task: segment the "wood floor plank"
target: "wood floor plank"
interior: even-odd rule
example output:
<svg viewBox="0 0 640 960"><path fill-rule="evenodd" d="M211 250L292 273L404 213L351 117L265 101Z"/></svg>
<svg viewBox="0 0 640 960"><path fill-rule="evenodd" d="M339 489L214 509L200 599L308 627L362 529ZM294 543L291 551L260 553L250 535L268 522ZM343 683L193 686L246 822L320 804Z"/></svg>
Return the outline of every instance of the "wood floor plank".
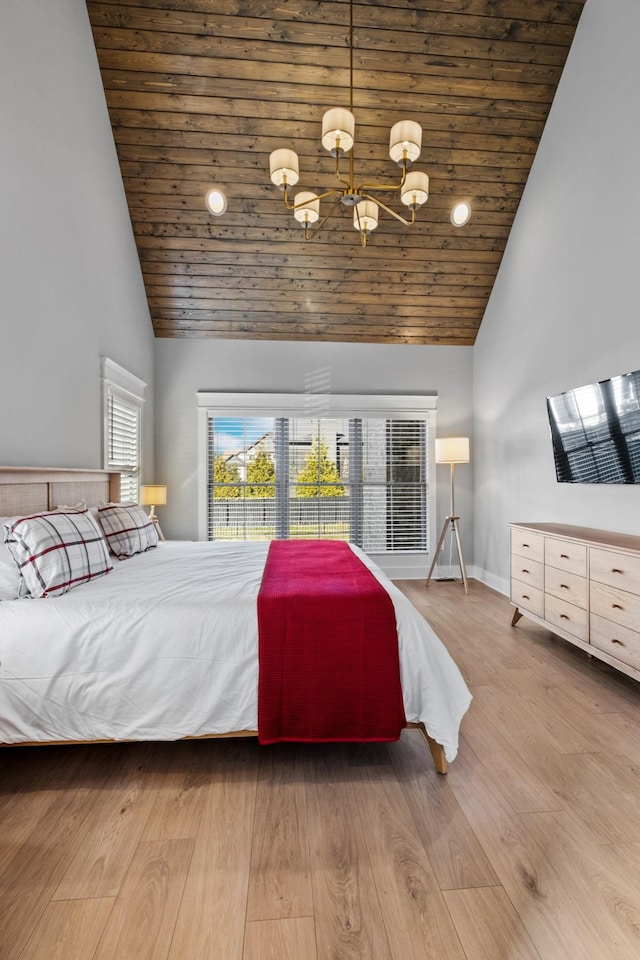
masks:
<svg viewBox="0 0 640 960"><path fill-rule="evenodd" d="M247 924L244 947L243 960L316 960L317 956L315 937L314 921L312 917L305 917L262 921L252 921Z"/></svg>
<svg viewBox="0 0 640 960"><path fill-rule="evenodd" d="M193 851L194 839L163 841L145 841L138 844L120 892L112 910L94 960L164 960L168 956L177 913L182 897L187 874Z"/></svg>
<svg viewBox="0 0 640 960"><path fill-rule="evenodd" d="M592 842L588 833L566 812L522 814L523 822L567 886L574 890L574 896L589 904L592 922L597 926L603 956L610 956L621 960L640 956L640 864L637 846L631 857L619 856L619 847L602 848ZM632 853L627 844L627 854Z"/></svg>
<svg viewBox="0 0 640 960"><path fill-rule="evenodd" d="M198 960L242 960L253 824L257 786L257 745L240 741L215 741L211 778L206 805L195 847L169 955L170 960L183 960L194 957Z"/></svg>
<svg viewBox="0 0 640 960"><path fill-rule="evenodd" d="M0 846L0 877L42 818L47 817L59 798L61 791L76 789L75 779L84 760L83 750L79 750L71 757L65 757L65 763L57 762L60 755L60 748L18 748L2 751L8 758L5 769L0 771L0 823L2 827L2 842ZM21 786L18 803L11 785L18 782Z"/></svg>
<svg viewBox="0 0 640 960"><path fill-rule="evenodd" d="M357 768L360 774L351 785L355 805L365 829L365 839L393 960L464 960L464 954L430 862L419 836L399 782L385 766L379 767L370 762Z"/></svg>
<svg viewBox="0 0 640 960"><path fill-rule="evenodd" d="M31 937L20 955L20 960L86 960L92 960L114 904L114 898L50 902L45 910Z"/></svg>
<svg viewBox="0 0 640 960"><path fill-rule="evenodd" d="M3 951L1 960L16 960L43 913L68 866L91 832L93 811L110 777L116 776L121 754L97 749L80 747L77 754L58 754L57 762L65 769L67 787L61 789L58 801L35 823L34 828L9 861L0 879L0 942ZM62 771L57 778L61 783ZM20 796L18 787L17 802Z"/></svg>
<svg viewBox="0 0 640 960"><path fill-rule="evenodd" d="M540 960L540 956L503 888L498 886L463 890L449 890L443 894L465 952L466 960L497 960L502 957L511 960Z"/></svg>
<svg viewBox="0 0 640 960"><path fill-rule="evenodd" d="M584 709L576 708L575 701L561 700L557 689L540 686L538 682L540 671L529 667L525 670L509 670L509 678L517 695L517 708L522 722L523 713L539 726L542 726L547 737L552 740L558 753L565 754L593 751L593 744L590 738L584 734L583 727ZM502 704L508 699L504 695L504 689L494 687L491 692L494 696L498 694Z"/></svg>
<svg viewBox="0 0 640 960"><path fill-rule="evenodd" d="M495 779L500 781L503 795L515 811L551 810L560 808L562 804L550 789L545 788L527 762L533 750L537 749L537 737L532 741L524 730L507 726L490 710L486 709L484 697L490 685L471 688L474 697L463 727L465 738L477 756L487 764Z"/></svg>
<svg viewBox="0 0 640 960"><path fill-rule="evenodd" d="M247 921L313 916L313 908L307 824L302 766L303 754L297 745L279 744L260 752L255 817L253 831L247 912Z"/></svg>
<svg viewBox="0 0 640 960"><path fill-rule="evenodd" d="M211 776L211 768L216 749L208 740L179 742L163 746L161 767L153 772L156 783L155 798L141 838L147 840L184 839L197 836L206 804L206 795Z"/></svg>
<svg viewBox="0 0 640 960"><path fill-rule="evenodd" d="M308 749L306 753L305 776L317 949L319 960L392 960L365 840L365 832L370 826L361 822L350 785L353 774L349 759L354 753L345 745L322 745L316 750Z"/></svg>
<svg viewBox="0 0 640 960"><path fill-rule="evenodd" d="M592 922L589 902L575 896L574 890L565 884L521 820L501 795L500 787L465 744L457 765L450 770L452 788L489 857L505 891L542 958L557 960L609 960L596 925Z"/></svg>
<svg viewBox="0 0 640 960"><path fill-rule="evenodd" d="M92 814L92 830L69 865L53 896L54 900L84 899L117 896L133 853L143 831L154 801L153 793L144 788L154 750L153 745L141 745L125 754L127 760L119 776L112 778L107 787L100 792Z"/></svg>
<svg viewBox="0 0 640 960"><path fill-rule="evenodd" d="M403 732L401 741L388 750L421 840L438 881L441 890L491 885L498 883L495 873L449 786L447 778L440 776L429 762L425 762L425 740L417 729Z"/></svg>

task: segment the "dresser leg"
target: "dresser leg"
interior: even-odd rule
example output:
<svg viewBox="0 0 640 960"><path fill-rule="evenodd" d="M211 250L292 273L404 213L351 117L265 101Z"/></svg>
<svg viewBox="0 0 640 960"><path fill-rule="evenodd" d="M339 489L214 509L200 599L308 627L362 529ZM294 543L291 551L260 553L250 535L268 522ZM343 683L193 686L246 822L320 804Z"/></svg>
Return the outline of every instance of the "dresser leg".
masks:
<svg viewBox="0 0 640 960"><path fill-rule="evenodd" d="M516 607L514 611L513 616L511 622L511 626L515 626L519 620L522 616L522 615L517 607Z"/></svg>

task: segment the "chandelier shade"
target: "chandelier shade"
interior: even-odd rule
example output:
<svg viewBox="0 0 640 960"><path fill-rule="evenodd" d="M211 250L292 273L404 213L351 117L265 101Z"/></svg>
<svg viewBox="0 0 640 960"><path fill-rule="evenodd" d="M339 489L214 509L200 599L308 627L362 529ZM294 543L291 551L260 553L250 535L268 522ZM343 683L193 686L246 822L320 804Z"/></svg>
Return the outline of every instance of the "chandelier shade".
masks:
<svg viewBox="0 0 640 960"><path fill-rule="evenodd" d="M296 185L299 179L299 168L298 157L294 150L285 148L281 148L273 151L270 155L270 176L271 180L274 184L282 189Z"/></svg>
<svg viewBox="0 0 640 960"><path fill-rule="evenodd" d="M289 147L278 148L270 154L270 180L284 192L284 203L304 229L305 240L314 238L332 214L341 207L354 207L353 223L360 236L362 246L366 246L368 236L377 228L380 208L406 226L414 225L416 211L427 202L429 194L429 179L426 173L419 171L408 172L408 168L419 158L422 147L422 128L416 120L402 119L392 126L389 139L389 158L401 168L400 182L372 183L357 180L355 172L355 120L353 109L353 0L349 2L349 108L336 106L327 110L322 117L322 145L335 159L336 186L317 192L301 191L290 201L288 190L299 182L299 166L297 153ZM378 198L380 193L395 193L410 214L407 218ZM319 202L328 198L332 202L328 211L321 219ZM340 170L340 159L348 154L348 171Z"/></svg>
<svg viewBox="0 0 640 960"><path fill-rule="evenodd" d="M315 193L308 191L301 191L295 195L295 203L294 216L296 220L302 224L313 224L317 222L319 218L319 199Z"/></svg>
<svg viewBox="0 0 640 960"><path fill-rule="evenodd" d="M412 209L416 209L423 205L428 199L429 187L429 179L427 174L421 171L413 171L408 173L401 191L401 202Z"/></svg>
<svg viewBox="0 0 640 960"><path fill-rule="evenodd" d="M367 199L360 202L354 209L354 227L361 232L369 233L378 227L378 204L371 199Z"/></svg>
<svg viewBox="0 0 640 960"><path fill-rule="evenodd" d="M392 127L390 134L389 157L399 165L403 165L403 161L409 164L418 159L420 155L422 142L422 129L417 122L409 120L401 120Z"/></svg>
<svg viewBox="0 0 640 960"><path fill-rule="evenodd" d="M324 112L322 123L322 146L335 157L350 151L354 144L355 118L352 112L344 108L337 107Z"/></svg>

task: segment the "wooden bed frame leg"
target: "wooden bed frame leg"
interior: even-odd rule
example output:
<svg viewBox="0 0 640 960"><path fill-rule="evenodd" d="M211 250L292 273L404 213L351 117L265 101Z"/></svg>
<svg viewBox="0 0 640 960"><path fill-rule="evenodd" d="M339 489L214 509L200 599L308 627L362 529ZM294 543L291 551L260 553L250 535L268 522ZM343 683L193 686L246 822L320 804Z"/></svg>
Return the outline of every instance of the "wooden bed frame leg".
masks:
<svg viewBox="0 0 640 960"><path fill-rule="evenodd" d="M420 723L416 725L420 730L426 740L430 750L436 771L440 774L446 775L448 770L448 765L443 746L429 736L424 725Z"/></svg>

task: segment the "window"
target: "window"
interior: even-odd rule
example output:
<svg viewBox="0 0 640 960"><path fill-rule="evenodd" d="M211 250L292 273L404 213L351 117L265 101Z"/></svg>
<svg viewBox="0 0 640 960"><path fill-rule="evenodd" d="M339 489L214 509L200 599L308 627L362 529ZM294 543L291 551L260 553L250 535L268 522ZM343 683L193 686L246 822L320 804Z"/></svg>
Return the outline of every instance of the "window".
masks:
<svg viewBox="0 0 640 960"><path fill-rule="evenodd" d="M367 398L384 408L384 400L393 400L400 409L376 410L374 404L356 416L268 416L244 415L238 410L229 415L224 408L231 401L222 394L201 396L205 435L203 447L204 533L207 539L262 540L277 538L325 538L349 540L371 554L427 552L429 527L428 462L429 408L405 411L399 403L407 398ZM274 398L266 394L265 412ZM340 398L331 398L333 407Z"/></svg>
<svg viewBox="0 0 640 960"><path fill-rule="evenodd" d="M138 501L139 497L141 466L141 418L145 383L126 370L107 358L103 358L102 365L103 396L104 468L119 471L121 475L120 496L122 501Z"/></svg>

